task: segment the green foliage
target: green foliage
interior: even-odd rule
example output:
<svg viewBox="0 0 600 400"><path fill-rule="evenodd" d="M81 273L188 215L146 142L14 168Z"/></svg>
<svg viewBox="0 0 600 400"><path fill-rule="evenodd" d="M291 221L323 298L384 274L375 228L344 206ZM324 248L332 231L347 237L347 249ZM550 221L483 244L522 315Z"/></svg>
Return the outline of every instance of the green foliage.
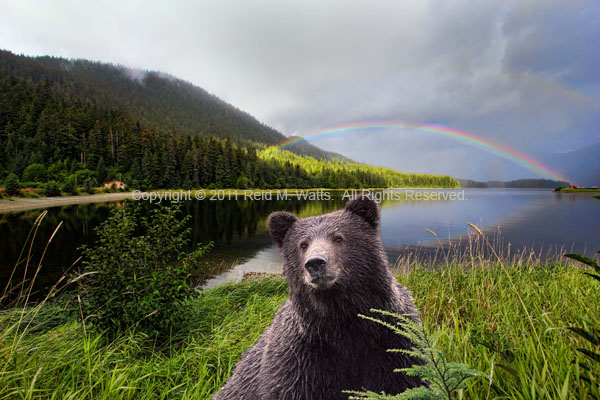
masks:
<svg viewBox="0 0 600 400"><path fill-rule="evenodd" d="M47 197L51 197L60 196L61 194L60 188L59 188L58 184L54 181L50 181L45 184L45 185L43 189L43 195Z"/></svg>
<svg viewBox="0 0 600 400"><path fill-rule="evenodd" d="M79 169L74 173L77 177L78 182L84 182L87 180L91 181L94 186L97 183L96 174L94 171L87 169Z"/></svg>
<svg viewBox="0 0 600 400"><path fill-rule="evenodd" d="M35 131L37 115L42 115L44 131L40 135L53 135L57 124L56 115L43 108L44 103L51 102L56 95L74 99L93 99L94 103L107 110L116 110L129 115L142 126L160 126L164 130L181 132L186 135L200 135L206 137L230 138L240 145L249 141L272 144L287 140L284 135L258 121L246 113L226 103L202 89L182 80L158 72L132 71L123 67L82 60L70 60L52 57L29 57L15 55L8 51L0 50L0 78L7 76L41 84L35 96L41 100L28 109L34 111L28 129ZM86 124L89 137L82 149L86 150L104 144L110 145L110 133L95 125L96 119L89 119ZM294 147L296 153L326 159L337 156L306 143ZM113 144L122 143L120 127L115 125L112 131ZM66 142L74 129L67 126L61 130L65 137L60 140ZM89 154L83 159L94 167L97 159ZM124 157L115 146L111 156L115 158ZM78 117L70 113L65 115L79 124ZM132 78L133 74L143 79ZM20 123L14 130L21 129ZM138 135L144 129L138 128ZM7 111L12 111L12 105Z"/></svg>
<svg viewBox="0 0 600 400"><path fill-rule="evenodd" d="M324 161L309 157L302 157L290 152L272 147L261 150L260 157L265 160L277 161L290 171L286 176L285 182L289 182L289 176L310 177L310 187L337 188L363 188L418 187L460 187L459 181L449 176L445 176L426 174L415 174L403 173L395 170L339 160ZM301 184L292 185L287 187L306 187ZM300 174L294 172L300 170Z"/></svg>
<svg viewBox="0 0 600 400"><path fill-rule="evenodd" d="M505 269L492 263L484 265L479 261L471 265L466 260L463 266L444 266L434 270L417 268L399 276L399 281L411 290L427 331L437 339L436 347L444 351L451 360L467 364L492 376L491 384L483 380L472 380L463 391L463 399L491 399L496 398L520 400L586 398L589 391L587 384L579 378L580 367L573 362L573 341L561 327L581 324L581 315L587 315L591 327L600 324L600 291L587 283L588 279L579 268L562 264L507 264ZM478 344L483 334L484 340L492 341L494 349ZM519 293L532 320L527 316L515 291ZM506 358L500 353L508 350L514 355L514 359Z"/></svg>
<svg viewBox="0 0 600 400"><path fill-rule="evenodd" d="M97 164L96 171L96 175L99 182L104 182L106 179L107 172L105 164L104 159L101 155L100 157Z"/></svg>
<svg viewBox="0 0 600 400"><path fill-rule="evenodd" d="M21 177L28 164L41 163L48 166L47 179L65 184L72 174L77 174L80 185L93 175L100 185L112 179L141 183L141 188L227 188L260 188L264 189L321 187L326 188L423 187L458 187L458 181L446 176L410 174L353 163L345 163L343 157L328 153L306 143L295 145L289 151L279 151L268 157L260 153L265 147L286 140L281 134L185 82L171 80L154 73L147 74L143 85L127 76L122 69L108 65L46 58L31 59L0 50L0 177L12 172ZM69 63L70 68L65 69L63 63Z"/></svg>
<svg viewBox="0 0 600 400"><path fill-rule="evenodd" d="M56 160L50 164L47 170L47 178L54 181L59 182L64 182L68 176L70 168L69 169L68 160ZM49 161L53 160L51 158Z"/></svg>
<svg viewBox="0 0 600 400"><path fill-rule="evenodd" d="M600 398L600 375L598 371L600 370L600 326L596 325L595 327L577 327L571 326L566 329L574 333L584 340L585 347L577 347L575 350L585 357L578 363L583 372L578 377L589 385L590 392L590 396L596 399ZM597 261L589 258L582 255L569 253L564 256L584 264L592 268L592 272L584 272L585 275L594 280L591 283L597 285L600 280L600 267ZM583 319L590 325L590 318Z"/></svg>
<svg viewBox="0 0 600 400"><path fill-rule="evenodd" d="M389 352L399 353L409 357L426 361L423 365L414 364L410 367L398 369L394 371L411 376L419 377L428 385L409 389L400 394L391 396L383 393L379 394L372 392L347 392L353 394L349 399L395 399L450 400L457 391L464 388L467 380L478 377L488 378L485 374L462 363L452 362L448 360L444 352L436 348L425 332L423 325L414 321L407 316L380 310L370 310L386 317L390 317L396 320L395 324L369 316L359 315L360 317L380 324L411 341L415 346L410 349L390 349Z"/></svg>
<svg viewBox="0 0 600 400"><path fill-rule="evenodd" d="M95 182L93 179L89 178L87 179L85 179L84 182L83 188L84 192L91 194L94 194L95 192L94 184Z"/></svg>
<svg viewBox="0 0 600 400"><path fill-rule="evenodd" d="M62 186L62 191L68 194L72 195L76 195L77 193L77 175L73 174L71 175L70 175L66 181Z"/></svg>
<svg viewBox="0 0 600 400"><path fill-rule="evenodd" d="M113 338L126 331L134 329L162 343L168 340L171 332L183 319L182 302L198 293L191 287L192 272L202 268L200 260L212 244L201 247L189 254L183 253L190 231L186 226L189 216L183 219L178 207L158 207L153 210L149 218L136 216L134 206L114 209L111 217L97 229L98 241L95 248L83 248L84 268L81 275L79 293L83 299L83 312L89 322L98 330L105 330L108 336Z"/></svg>
<svg viewBox="0 0 600 400"><path fill-rule="evenodd" d="M46 182L46 169L43 164L36 163L30 165L24 170L23 175L23 181L28 182Z"/></svg>
<svg viewBox="0 0 600 400"><path fill-rule="evenodd" d="M471 343L475 346L480 345L486 348L493 353L497 354L505 361L509 363L513 362L515 359L515 354L506 343L503 342L502 338L498 332L482 331L478 328L474 327L471 332ZM499 365L504 366L500 364L496 364Z"/></svg>
<svg viewBox="0 0 600 400"><path fill-rule="evenodd" d="M20 193L20 183L18 178L16 174L12 173L8 175L8 176L5 180L4 184L5 190L7 194L12 196L21 194Z"/></svg>
<svg viewBox="0 0 600 400"><path fill-rule="evenodd" d="M63 308L58 304L47 303L40 307L0 311L0 399L59 399L86 400L90 399L111 400L139 399L158 400L168 399L207 400L224 384L241 355L260 335L288 294L286 281L275 276L262 279L223 285L203 292L184 303L185 321L173 331L173 343L168 354L150 349L144 335L133 332L110 341L104 333L91 331L72 319L65 321ZM29 328L23 335L23 327L30 323ZM18 322L22 317L21 329L17 329ZM63 323L49 323L61 318Z"/></svg>
<svg viewBox="0 0 600 400"><path fill-rule="evenodd" d="M224 384L244 351L253 344L272 320L273 315L288 296L287 283L280 277L267 277L227 284L206 290L185 302L183 321L173 332L173 344L168 355L163 352L149 353L145 337L134 332L111 341L104 334L84 329L81 322L49 323L47 318L57 322L64 307L47 304L32 320L33 309L0 311L0 398L27 398L52 399L209 399ZM435 347L445 352L450 360L470 365L493 376L493 385L481 378L467 381L461 398L476 400L504 399L519 400L557 399L566 400L588 398L589 386L574 373L580 367L573 363L572 338L556 327L575 324L578 315L598 309L600 291L588 284L588 278L572 266L543 264L510 266L507 270L533 317L536 328L543 334L541 344L535 339L529 323L512 291L505 272L497 266L481 267L476 264L472 267L449 265L434 269L416 268L399 275L399 280L412 291L426 330L436 339ZM471 335L475 331L497 333L502 340L502 349L509 348L516 356L511 364L515 375L498 365L498 353L475 343ZM23 316L24 325L32 321L36 334L15 329L15 322ZM592 324L600 323L599 315L590 313Z"/></svg>

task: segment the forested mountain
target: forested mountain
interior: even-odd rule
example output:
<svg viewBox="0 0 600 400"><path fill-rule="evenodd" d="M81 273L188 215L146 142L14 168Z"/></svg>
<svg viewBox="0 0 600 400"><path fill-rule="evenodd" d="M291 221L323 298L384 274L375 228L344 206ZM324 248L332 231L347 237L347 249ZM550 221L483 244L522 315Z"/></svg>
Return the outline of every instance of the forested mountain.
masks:
<svg viewBox="0 0 600 400"><path fill-rule="evenodd" d="M164 73L144 71L103 63L84 60L71 60L53 57L29 57L16 55L8 51L0 50L0 77L17 76L35 83L47 83L56 91L71 98L76 98L80 100L93 99L95 103L107 109L119 109L146 126L156 125L163 129L179 133L195 134L206 137L229 138L237 143L245 144L249 141L263 143L269 145L284 141L286 137L275 130L261 123L248 114L210 94L203 89ZM322 150L306 142L289 150L300 154L328 160L342 156Z"/></svg>
<svg viewBox="0 0 600 400"><path fill-rule="evenodd" d="M344 188L367 187L383 188L392 187L442 187L449 188L460 187L458 180L449 176L409 173L403 173L395 170L347 161L337 160L328 161L320 160L305 156L299 156L291 152L278 150L272 147L260 152L260 158L266 160L277 160L286 165L301 165L303 170L307 172L309 176L319 176L317 187L339 187ZM340 175L341 170L346 173Z"/></svg>
<svg viewBox="0 0 600 400"><path fill-rule="evenodd" d="M0 181L10 181L11 191L18 190L18 180L30 187L53 181L63 185L63 192L72 193L82 186L90 188L112 179L124 180L131 188L267 188L428 186L433 187L446 187L459 185L453 178L414 174L402 174L396 171L333 159L326 153L328 160L306 156L316 148L306 143L296 146L302 156L279 150L264 156L269 143L278 143L283 136L241 112L198 89L176 80L171 81L158 75L148 74L141 83L122 75L118 68L85 61L72 62L70 67L63 67L60 59L18 57L3 51L0 66ZM187 107L179 95L195 103L199 114L190 117L176 106ZM151 109L159 110L161 103L168 107L154 121L150 121ZM173 88L182 84L184 95ZM194 126L204 125L204 131L196 131ZM113 94L120 100L112 102L108 99ZM128 98L127 85L131 85L132 95ZM85 76L96 83L85 83ZM103 89L118 86L119 90ZM87 75L84 70L97 71Z"/></svg>

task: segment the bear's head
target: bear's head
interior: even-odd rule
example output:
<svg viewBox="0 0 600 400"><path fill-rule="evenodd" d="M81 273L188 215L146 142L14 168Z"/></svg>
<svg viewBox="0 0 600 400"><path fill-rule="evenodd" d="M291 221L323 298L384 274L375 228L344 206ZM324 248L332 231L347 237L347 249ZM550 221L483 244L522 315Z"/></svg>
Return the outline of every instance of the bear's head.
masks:
<svg viewBox="0 0 600 400"><path fill-rule="evenodd" d="M344 209L327 214L308 218L299 218L288 212L274 212L269 218L268 225L270 234L277 245L284 260L284 274L290 286L291 295L300 292L323 296L330 295L334 292L349 294L368 293L374 290L382 291L381 283L386 282L389 273L389 265L383 248L379 229L380 215L379 207L376 201L367 197L361 196L348 202Z"/></svg>

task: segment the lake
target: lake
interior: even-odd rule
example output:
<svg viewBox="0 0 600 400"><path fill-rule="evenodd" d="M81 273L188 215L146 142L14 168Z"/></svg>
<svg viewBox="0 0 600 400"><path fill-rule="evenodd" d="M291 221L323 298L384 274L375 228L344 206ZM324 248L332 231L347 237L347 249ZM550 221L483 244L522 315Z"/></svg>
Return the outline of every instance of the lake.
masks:
<svg viewBox="0 0 600 400"><path fill-rule="evenodd" d="M381 232L384 246L392 263L410 253L434 251L439 242L459 243L472 229L467 226L467 222L475 224L492 237L498 238L499 231L505 247L510 244L512 251L525 247L555 255L565 250L591 255L600 248L600 201L587 194L561 194L546 190L518 189L455 189L451 190L416 190L409 192L404 190L379 192L383 196ZM281 259L268 234L266 220L271 211L286 210L302 217L316 215L342 208L346 201L340 193L331 193L330 199L308 200L293 198L285 200L252 200L186 201L181 203L183 212L190 215L191 244L215 242L214 248L206 259L214 274L204 285L213 286L228 281L241 279L246 272L264 272L277 273L281 271ZM92 245L96 238L94 229L109 216L112 208L122 206L123 202L51 207L39 228L33 250L29 270L36 268L47 241L60 221L64 222L47 249L35 287L42 290L53 285L66 269L77 270L81 244ZM43 210L0 214L0 289L3 289L22 250L35 219ZM417 200L418 195L432 193L453 193L461 199ZM143 209L146 213L153 206L144 201ZM15 275L23 276L22 264ZM392 199L385 193L401 195Z"/></svg>

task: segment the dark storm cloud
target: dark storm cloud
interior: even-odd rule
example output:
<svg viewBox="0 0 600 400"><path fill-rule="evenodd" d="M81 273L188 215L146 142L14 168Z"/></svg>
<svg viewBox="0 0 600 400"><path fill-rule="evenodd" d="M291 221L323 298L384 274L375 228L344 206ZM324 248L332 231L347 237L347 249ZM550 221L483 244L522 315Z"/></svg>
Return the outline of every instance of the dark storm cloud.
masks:
<svg viewBox="0 0 600 400"><path fill-rule="evenodd" d="M571 2L554 2L551 7L534 7L526 2L516 4L515 8L508 14L503 28L508 42L505 60L505 65L511 70L539 74L551 79L556 79L570 85L580 86L585 89L586 85L600 85L600 75L597 70L600 63L600 54L597 50L600 38L600 2L575 1Z"/></svg>
<svg viewBox="0 0 600 400"><path fill-rule="evenodd" d="M226 0L218 2L94 2L76 6L69 2L3 2L0 6L0 45L16 52L88 58L124 64L135 68L160 70L193 82L287 134L308 135L331 125L368 120L385 120L443 124L456 129L472 132L532 156L572 149L597 141L600 116L599 52L595 51L600 40L599 6L595 0L567 2L541 0L487 1L393 1L389 0L301 1L256 1ZM365 162L413 171L438 172L481 179L532 176L528 172L496 157L443 138L416 132L363 132L319 140L315 144Z"/></svg>

